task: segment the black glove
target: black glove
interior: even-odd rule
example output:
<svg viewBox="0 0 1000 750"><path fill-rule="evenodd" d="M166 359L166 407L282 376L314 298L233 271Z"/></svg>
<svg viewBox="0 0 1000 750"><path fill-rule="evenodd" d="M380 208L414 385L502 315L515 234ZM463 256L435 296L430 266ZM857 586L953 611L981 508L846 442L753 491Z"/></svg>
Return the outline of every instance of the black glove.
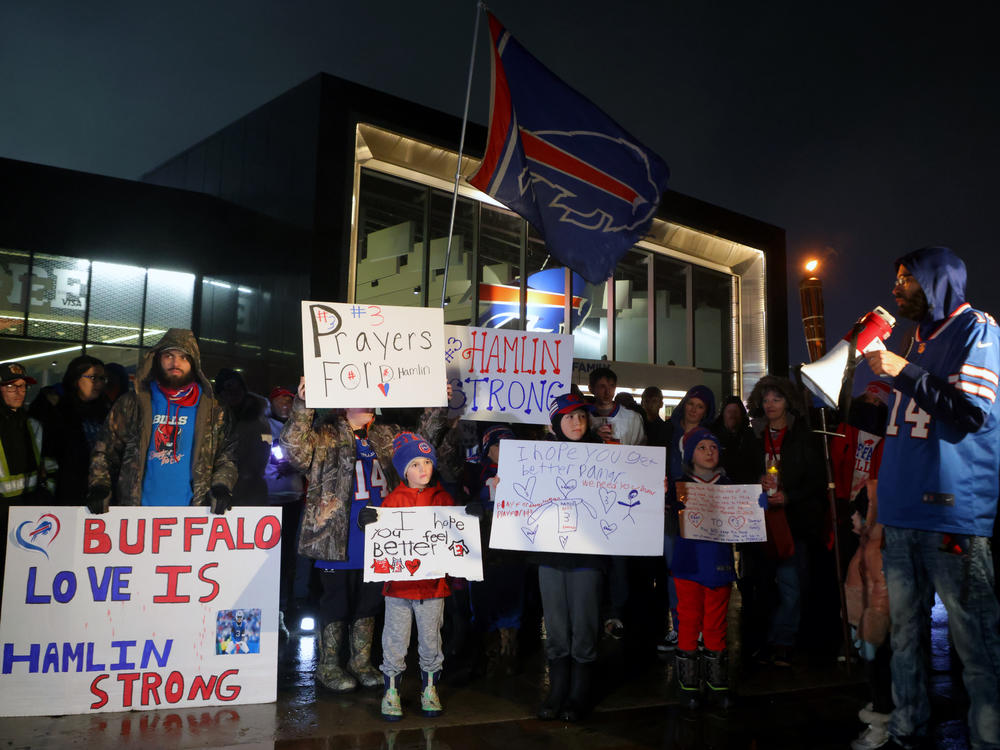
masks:
<svg viewBox="0 0 1000 750"><path fill-rule="evenodd" d="M366 506L360 510L357 520L357 524L360 530L364 531L365 526L378 520L378 513L376 507Z"/></svg>
<svg viewBox="0 0 1000 750"><path fill-rule="evenodd" d="M232 505L232 493L225 485L213 485L208 493L209 503L214 514L223 515Z"/></svg>
<svg viewBox="0 0 1000 750"><path fill-rule="evenodd" d="M101 484L92 486L89 488L85 499L85 503L91 513L98 514L107 513L112 491L110 486Z"/></svg>
<svg viewBox="0 0 1000 750"><path fill-rule="evenodd" d="M485 514L485 509L482 503L478 501L472 501L465 505L465 511L467 515L473 516L481 519Z"/></svg>

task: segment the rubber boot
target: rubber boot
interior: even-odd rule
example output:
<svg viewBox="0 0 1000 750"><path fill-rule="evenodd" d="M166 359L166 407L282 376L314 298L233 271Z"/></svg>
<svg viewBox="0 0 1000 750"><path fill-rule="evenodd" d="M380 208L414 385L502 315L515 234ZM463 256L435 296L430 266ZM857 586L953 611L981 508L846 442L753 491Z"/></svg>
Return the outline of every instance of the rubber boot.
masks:
<svg viewBox="0 0 1000 750"><path fill-rule="evenodd" d="M578 722L587 716L591 707L591 678L594 665L591 661L586 663L573 661L572 666L571 683L569 699L560 715L560 719L567 722Z"/></svg>
<svg viewBox="0 0 1000 750"><path fill-rule="evenodd" d="M352 692L358 686L355 678L343 670L339 663L340 648L343 640L345 627L343 622L334 622L325 626L321 635L320 658L315 674L317 681L328 690L338 693Z"/></svg>
<svg viewBox="0 0 1000 750"><path fill-rule="evenodd" d="M705 650L702 655L703 662L705 666L705 680L706 692L711 702L717 707L726 710L733 706L733 698L729 684L728 650L716 651Z"/></svg>
<svg viewBox="0 0 1000 750"><path fill-rule="evenodd" d="M375 619L374 617L355 620L350 626L350 649L351 655L346 668L364 688L378 688L382 683L382 674L371 665L371 653Z"/></svg>
<svg viewBox="0 0 1000 750"><path fill-rule="evenodd" d="M518 651L518 628L500 628L500 663L502 673L506 676L513 676L517 671L516 667Z"/></svg>
<svg viewBox="0 0 1000 750"><path fill-rule="evenodd" d="M400 681L402 674L393 676L383 675L385 692L384 692L381 704L381 717L387 721L399 721L403 716L398 688L399 679Z"/></svg>
<svg viewBox="0 0 1000 750"><path fill-rule="evenodd" d="M421 702L421 711L424 716L429 717L435 717L440 716L443 712L443 708L437 692L437 685L441 672L425 672L421 669L422 690L420 698Z"/></svg>
<svg viewBox="0 0 1000 750"><path fill-rule="evenodd" d="M675 664L682 705L691 710L696 710L701 707L701 682L699 652L676 650L675 655Z"/></svg>
<svg viewBox="0 0 1000 750"><path fill-rule="evenodd" d="M571 660L569 656L548 661L549 671L549 692L537 714L538 718L542 720L554 720L560 715L567 698L569 691Z"/></svg>

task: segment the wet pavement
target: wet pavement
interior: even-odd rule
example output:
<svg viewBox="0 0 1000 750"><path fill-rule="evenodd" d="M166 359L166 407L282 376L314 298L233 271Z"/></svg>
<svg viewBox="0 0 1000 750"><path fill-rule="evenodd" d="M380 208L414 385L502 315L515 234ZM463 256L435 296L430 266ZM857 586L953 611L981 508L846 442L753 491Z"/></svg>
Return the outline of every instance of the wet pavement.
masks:
<svg viewBox="0 0 1000 750"><path fill-rule="evenodd" d="M762 668L740 679L738 705L726 713L705 710L694 714L679 707L672 690L673 661L646 651L632 654L627 641L602 641L597 710L585 721L574 725L536 720L533 714L545 690L544 662L539 647L526 654L514 676L482 676L461 684L446 679L440 690L446 713L435 719L422 718L418 711L419 678L415 669L403 679L404 720L390 725L379 718L380 691L374 690L336 696L317 688L311 676L315 658L315 637L303 632L285 643L279 663L279 697L275 704L52 717L0 719L0 750L19 748L272 748L284 750L394 749L446 750L450 748L594 748L602 750L633 748L846 748L863 728L855 713L869 699L860 664L849 670L841 663L819 668L797 665L790 669ZM968 747L964 724L965 702L960 680L952 671L943 606L934 613L932 698L935 715L935 747L957 750Z"/></svg>

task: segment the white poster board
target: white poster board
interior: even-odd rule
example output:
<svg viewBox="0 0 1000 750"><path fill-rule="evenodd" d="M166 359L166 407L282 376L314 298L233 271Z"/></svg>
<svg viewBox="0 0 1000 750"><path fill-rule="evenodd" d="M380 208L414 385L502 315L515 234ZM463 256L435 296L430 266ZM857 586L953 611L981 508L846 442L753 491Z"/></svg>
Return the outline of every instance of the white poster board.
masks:
<svg viewBox="0 0 1000 750"><path fill-rule="evenodd" d="M615 555L663 555L665 451L664 447L612 445L566 442L505 440L500 443L498 473L499 483L496 491L490 547L516 550Z"/></svg>
<svg viewBox="0 0 1000 750"><path fill-rule="evenodd" d="M686 506L679 512L681 537L726 543L766 542L764 511L758 504L762 489L760 484L746 485L725 485L688 482L677 482L677 499Z"/></svg>
<svg viewBox="0 0 1000 750"><path fill-rule="evenodd" d="M479 518L465 514L464 508L453 506L429 506L425 507L377 507L378 521L365 526L365 582L379 581L416 580L440 578L446 575L474 580L483 580L482 555Z"/></svg>
<svg viewBox="0 0 1000 750"><path fill-rule="evenodd" d="M549 424L548 411L552 398L569 391L573 364L573 336L513 330L458 326L445 326L445 353L448 381L452 385L451 414L467 420L538 424Z"/></svg>
<svg viewBox="0 0 1000 750"><path fill-rule="evenodd" d="M11 507L0 633L0 716L27 716L272 702L276 700L278 598L281 530L280 515L267 508L238 507L219 517L204 507L116 507L101 515L90 514L85 507Z"/></svg>
<svg viewBox="0 0 1000 750"><path fill-rule="evenodd" d="M447 406L443 340L443 314L442 309L303 301L301 307L306 404L309 408L390 407Z"/></svg>

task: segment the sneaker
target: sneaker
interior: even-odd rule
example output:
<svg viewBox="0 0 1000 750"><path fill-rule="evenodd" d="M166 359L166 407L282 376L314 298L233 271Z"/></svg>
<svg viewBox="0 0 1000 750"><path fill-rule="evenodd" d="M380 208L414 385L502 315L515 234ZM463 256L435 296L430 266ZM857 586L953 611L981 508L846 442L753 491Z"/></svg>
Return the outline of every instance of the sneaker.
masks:
<svg viewBox="0 0 1000 750"><path fill-rule="evenodd" d="M676 631L670 628L663 641L657 644L657 651L660 653L671 653L676 650L678 641L678 635Z"/></svg>
<svg viewBox="0 0 1000 750"><path fill-rule="evenodd" d="M625 633L623 624L621 620L617 618L609 618L604 624L605 633L615 640L621 639Z"/></svg>
<svg viewBox="0 0 1000 750"><path fill-rule="evenodd" d="M887 729L884 725L871 724L862 732L856 740L852 741L850 747L854 750L868 750L885 746L890 742L890 736Z"/></svg>
<svg viewBox="0 0 1000 750"><path fill-rule="evenodd" d="M790 668L792 665L792 649L787 646L775 646L773 650L771 663L776 667L783 668Z"/></svg>
<svg viewBox="0 0 1000 750"><path fill-rule="evenodd" d="M891 714L887 713L878 713L873 710L873 703L869 702L866 706L859 710L858 717L862 723L869 724L877 724L883 726L887 725L890 718Z"/></svg>

